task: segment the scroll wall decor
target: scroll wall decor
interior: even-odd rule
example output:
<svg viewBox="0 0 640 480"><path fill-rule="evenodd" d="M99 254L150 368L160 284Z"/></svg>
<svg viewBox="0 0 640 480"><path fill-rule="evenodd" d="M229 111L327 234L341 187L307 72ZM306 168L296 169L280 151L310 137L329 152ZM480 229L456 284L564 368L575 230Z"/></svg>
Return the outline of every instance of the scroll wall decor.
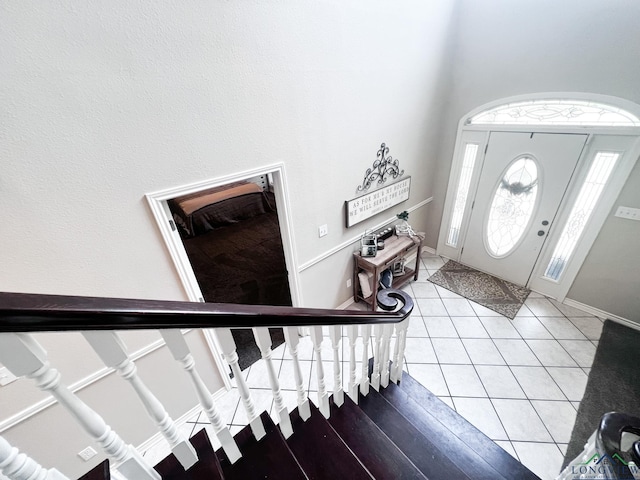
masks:
<svg viewBox="0 0 640 480"><path fill-rule="evenodd" d="M400 170L399 164L399 160L393 158L388 156L389 150L385 143L382 143L380 148L377 153L377 158L374 162L371 168L367 169L362 185L358 186L356 193L365 192L370 188L371 184L377 181L377 185L383 185L389 177L396 179L404 174L404 170Z"/></svg>
<svg viewBox="0 0 640 480"><path fill-rule="evenodd" d="M404 201L409 198L411 177L407 177L402 180L362 195L354 199L345 201L346 217L346 227L348 228ZM372 167L367 169L362 185L358 186L356 192L366 192L372 184L383 185L389 178L396 179L404 174L404 170L400 170L399 161L388 156L389 148L382 143Z"/></svg>

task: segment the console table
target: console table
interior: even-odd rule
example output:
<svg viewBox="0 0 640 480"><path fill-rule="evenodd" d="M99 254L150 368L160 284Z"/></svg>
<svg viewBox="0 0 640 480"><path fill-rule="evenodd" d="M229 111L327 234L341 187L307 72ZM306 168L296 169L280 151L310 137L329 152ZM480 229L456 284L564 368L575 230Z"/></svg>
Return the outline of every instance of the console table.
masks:
<svg viewBox="0 0 640 480"><path fill-rule="evenodd" d="M400 288L410 280L418 280L422 243L425 237L424 233L420 232L413 236L399 236L393 235L385 240L385 248L377 251L376 257L362 257L360 252L354 252L354 272L353 277L354 301L364 300L374 312L377 307L377 295L379 287L380 274L387 269L392 269L394 264L401 260L405 260L415 254L416 255L415 264L412 268L405 262L404 273L393 277L392 288ZM372 294L366 297L362 293L358 276L359 272L367 272L372 274Z"/></svg>

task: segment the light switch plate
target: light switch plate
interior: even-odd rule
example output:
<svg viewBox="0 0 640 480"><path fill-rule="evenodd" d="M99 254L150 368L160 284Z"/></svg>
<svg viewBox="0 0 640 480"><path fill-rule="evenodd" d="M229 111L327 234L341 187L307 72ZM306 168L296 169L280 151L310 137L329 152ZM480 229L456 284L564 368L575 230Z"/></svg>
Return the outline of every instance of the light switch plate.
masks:
<svg viewBox="0 0 640 480"><path fill-rule="evenodd" d="M6 367L2 367L1 369L0 367L0 386L5 386L17 380L17 377L10 372Z"/></svg>
<svg viewBox="0 0 640 480"><path fill-rule="evenodd" d="M616 217L640 221L640 209L636 208L623 206L619 206L615 214Z"/></svg>

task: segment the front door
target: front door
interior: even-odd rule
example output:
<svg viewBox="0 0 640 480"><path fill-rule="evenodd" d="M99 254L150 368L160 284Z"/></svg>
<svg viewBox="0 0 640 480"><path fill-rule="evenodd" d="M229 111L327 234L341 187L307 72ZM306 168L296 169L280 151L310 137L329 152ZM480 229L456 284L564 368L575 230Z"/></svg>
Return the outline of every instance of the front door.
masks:
<svg viewBox="0 0 640 480"><path fill-rule="evenodd" d="M465 264L520 285L526 285L557 212L586 141L588 135L506 132L491 132L474 202L469 225L460 260Z"/></svg>

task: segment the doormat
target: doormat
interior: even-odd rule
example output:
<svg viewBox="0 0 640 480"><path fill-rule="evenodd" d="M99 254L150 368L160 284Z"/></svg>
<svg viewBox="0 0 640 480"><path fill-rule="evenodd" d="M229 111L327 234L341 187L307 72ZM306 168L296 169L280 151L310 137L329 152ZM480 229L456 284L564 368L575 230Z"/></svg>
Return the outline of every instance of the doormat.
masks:
<svg viewBox="0 0 640 480"><path fill-rule="evenodd" d="M433 283L462 296L496 312L510 319L514 318L529 294L530 290L458 263L450 260L427 280Z"/></svg>
<svg viewBox="0 0 640 480"><path fill-rule="evenodd" d="M567 448L563 468L581 452L585 443L598 426L601 418L605 413L614 411L640 417L640 382L638 381L637 370L640 363L640 332L607 319L604 324L588 379L583 398L579 406L570 441Z"/></svg>

